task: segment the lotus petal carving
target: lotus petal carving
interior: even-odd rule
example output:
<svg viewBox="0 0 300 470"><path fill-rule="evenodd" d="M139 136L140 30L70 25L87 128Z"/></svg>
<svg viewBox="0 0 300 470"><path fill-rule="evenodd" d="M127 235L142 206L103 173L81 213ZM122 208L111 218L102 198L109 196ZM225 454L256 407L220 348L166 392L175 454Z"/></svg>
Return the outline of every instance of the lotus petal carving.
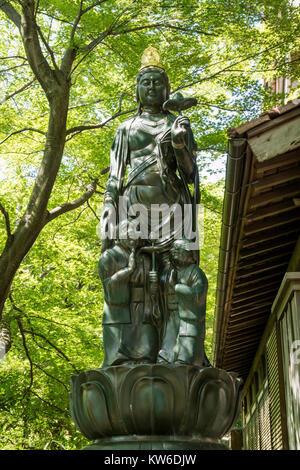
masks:
<svg viewBox="0 0 300 470"><path fill-rule="evenodd" d="M241 380L234 375L223 370L210 367L200 369L193 366L177 365L142 364L132 366L128 365L116 366L87 371L72 377L71 386L71 408L73 419L83 435L92 440L118 436L140 435L145 436L197 436L201 439L219 439L226 434L235 423L238 417L240 408Z"/></svg>

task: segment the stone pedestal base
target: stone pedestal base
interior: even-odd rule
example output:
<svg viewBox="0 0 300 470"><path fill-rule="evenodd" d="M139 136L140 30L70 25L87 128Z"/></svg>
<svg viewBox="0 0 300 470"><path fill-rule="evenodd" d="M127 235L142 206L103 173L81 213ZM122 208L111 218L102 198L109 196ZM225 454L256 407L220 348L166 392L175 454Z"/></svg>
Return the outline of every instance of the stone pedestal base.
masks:
<svg viewBox="0 0 300 470"><path fill-rule="evenodd" d="M241 380L234 375L223 370L210 367L204 368L182 365L140 364L142 365L122 365L87 371L72 377L71 404L72 417L83 435L94 442L85 449L90 450L223 450L228 448L218 442L234 425L239 414L240 406Z"/></svg>

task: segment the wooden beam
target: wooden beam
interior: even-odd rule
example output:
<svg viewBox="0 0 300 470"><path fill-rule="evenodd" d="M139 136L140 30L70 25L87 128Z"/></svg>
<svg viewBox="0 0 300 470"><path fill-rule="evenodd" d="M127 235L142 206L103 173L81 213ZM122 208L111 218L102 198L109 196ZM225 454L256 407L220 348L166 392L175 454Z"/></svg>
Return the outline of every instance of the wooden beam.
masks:
<svg viewBox="0 0 300 470"><path fill-rule="evenodd" d="M262 256L253 256L239 262L238 265L238 271L245 269L248 269L267 265L272 263L272 264L276 263L276 259L277 260L284 257L289 256L293 253L294 246L292 245L284 250L272 252L272 255L266 256L260 255Z"/></svg>
<svg viewBox="0 0 300 470"><path fill-rule="evenodd" d="M273 292L270 294L263 297L262 295L258 296L260 297L254 296L250 299L244 304L240 304L236 306L231 304L230 314L232 318L233 317L234 317L241 313L245 312L245 313L251 310L254 305L256 309L264 307L265 305L269 305L269 302L273 303L274 299Z"/></svg>
<svg viewBox="0 0 300 470"><path fill-rule="evenodd" d="M251 366L251 363L253 359L253 353L252 350L248 357L244 355L240 356L236 354L232 355L234 356L224 357L223 363L223 367L227 370L230 368L237 368L239 369L243 367L244 368Z"/></svg>
<svg viewBox="0 0 300 470"><path fill-rule="evenodd" d="M256 235L252 235L244 238L240 241L240 243L244 249L255 245L262 244L270 240L274 240L283 236L283 233L281 227L275 227L272 229L270 229ZM284 236L288 236L292 234L297 234L297 237L300 233L299 223L293 222L285 226Z"/></svg>
<svg viewBox="0 0 300 470"><path fill-rule="evenodd" d="M262 178L251 183L252 185L253 196L255 196L263 190L272 188L272 187L280 185L284 183L289 182L300 179L300 169L299 165L284 171L280 171L272 175L269 175Z"/></svg>
<svg viewBox="0 0 300 470"><path fill-rule="evenodd" d="M228 371L228 370L235 371L246 370L247 368L247 373L250 368L251 364L251 362L253 359L253 355L251 354L249 358L240 357L232 356L234 357L224 358L222 365L222 368Z"/></svg>
<svg viewBox="0 0 300 470"><path fill-rule="evenodd" d="M229 346L225 348L225 355L227 355L227 353L236 353L234 352L242 353L243 350L245 350L249 351L251 348L252 345L253 349L255 349L257 345L258 341L258 340L247 343L244 342L238 344L233 347L234 346Z"/></svg>
<svg viewBox="0 0 300 470"><path fill-rule="evenodd" d="M282 238L273 240L258 244L250 249L242 249L239 256L241 260L268 253L268 257L271 252L276 251L282 248L290 246L295 246L299 234L292 234Z"/></svg>
<svg viewBox="0 0 300 470"><path fill-rule="evenodd" d="M295 197L300 196L300 187L299 183L289 184L284 186L277 189L273 189L263 194L258 195L250 198L249 205L249 210L252 210L258 207L265 206L268 204L278 202L289 197Z"/></svg>
<svg viewBox="0 0 300 470"><path fill-rule="evenodd" d="M261 285L266 281L271 279L274 280L274 278L279 279L279 286L282 279L285 271L283 272L279 271L281 272L279 272L275 274L273 272L267 275L266 276L263 272L262 276L255 276L254 279L242 280L237 279L235 283L235 289L238 291L239 288L247 286L251 287L257 284L258 283Z"/></svg>
<svg viewBox="0 0 300 470"><path fill-rule="evenodd" d="M236 351L229 354L229 352L225 355L224 353L224 362L229 362L237 364L237 363L241 364L242 362L247 363L251 363L252 361L252 357L253 351L255 354L256 345L254 345L253 348L248 349L248 351L246 350L242 351L241 355L240 353ZM259 343L259 338L258 341Z"/></svg>
<svg viewBox="0 0 300 470"><path fill-rule="evenodd" d="M246 337L234 342L227 343L224 350L226 351L231 349L233 350L240 347L242 345L246 345L250 348L252 345L256 345L259 340L258 337L258 335L255 336L250 339L246 338Z"/></svg>
<svg viewBox="0 0 300 470"><path fill-rule="evenodd" d="M289 200L275 204L271 204L265 207L258 209L253 212L246 215L245 219L246 219L245 223L248 224L255 221L286 212L294 209L298 207L297 206L294 202L294 200Z"/></svg>
<svg viewBox="0 0 300 470"><path fill-rule="evenodd" d="M264 161L272 158L280 154L286 153L290 151L298 149L300 145L300 141L299 130L300 126L299 109L298 110L298 116L295 112L294 117L280 126L279 123L278 118L273 120L273 126L277 124L276 130L270 127L266 129L259 135L254 136L249 134L248 139L248 143L255 156L257 157L258 161ZM292 113L290 113L290 118L292 117Z"/></svg>
<svg viewBox="0 0 300 470"><path fill-rule="evenodd" d="M237 277L239 279L246 278L250 276L256 276L261 273L267 271L271 270L273 271L279 268L286 267L288 264L289 259L285 254L282 261L280 262L278 257L277 263L273 263L271 262L259 268L253 269L246 269L244 268L240 270L238 270Z"/></svg>
<svg viewBox="0 0 300 470"><path fill-rule="evenodd" d="M233 291L232 301L234 301L240 297L238 296L250 295L250 293L256 292L272 286L275 290L279 288L282 278L281 274L280 273L277 277L273 276L271 278L270 282L265 282L262 284L261 280L257 279L257 283L253 284L250 285L246 284L246 287L242 288L238 284L236 287Z"/></svg>
<svg viewBox="0 0 300 470"><path fill-rule="evenodd" d="M259 178L264 175L263 174L263 173L270 170L279 168L283 168L283 167L300 161L300 152L298 148L297 150L287 153L283 155L279 155L273 158L266 161L260 162L256 161L255 166L254 164L256 171L256 177Z"/></svg>
<svg viewBox="0 0 300 470"><path fill-rule="evenodd" d="M254 336L250 337L252 338L248 338L248 336L245 336L241 338L239 338L233 341L227 342L224 348L225 352L228 348L234 347L240 345L248 344L257 343L258 339L258 335Z"/></svg>
<svg viewBox="0 0 300 470"><path fill-rule="evenodd" d="M259 336L260 332L263 332L264 328L264 326L261 326L260 329L253 329L250 333L248 332L246 336L245 333L246 332L236 332L233 334L227 334L226 337L226 341L230 342L232 341L239 340L247 338L249 338L249 339L253 337L257 338Z"/></svg>
<svg viewBox="0 0 300 470"><path fill-rule="evenodd" d="M276 132L278 131L273 129L276 127L282 125L290 120L298 117L300 113L299 107L295 107L289 111L279 115L275 118L267 120L259 126L253 126L249 129L248 136L249 139L253 137L266 132L267 131ZM248 125L253 122L255 121L250 121ZM264 114L261 118L265 116ZM278 151L277 154L278 156Z"/></svg>
<svg viewBox="0 0 300 470"><path fill-rule="evenodd" d="M236 312L232 312L230 315L229 324L232 325L243 323L249 319L253 320L257 318L261 318L262 315L266 315L270 313L272 305L272 299L269 300L261 304L243 309L240 310Z"/></svg>
<svg viewBox="0 0 300 470"><path fill-rule="evenodd" d="M230 332L245 330L250 328L255 328L260 325L265 324L268 318L268 315L265 315L258 319L249 320L245 322L239 323L241 322L236 322L236 324L229 322L227 331Z"/></svg>
<svg viewBox="0 0 300 470"><path fill-rule="evenodd" d="M236 358L236 355L224 358L223 365L223 367L227 370L231 369L236 368L240 369L241 367L246 368L246 367L250 368L253 357L253 354L249 354L249 357L237 356Z"/></svg>
<svg viewBox="0 0 300 470"><path fill-rule="evenodd" d="M260 290L255 289L250 293L247 294L243 296L232 298L232 300L231 305L234 306L242 303L248 300L257 299L261 299L259 298L264 297L269 294L271 294L269 296L273 295L275 300L275 298L277 293L277 290L278 284L272 284L272 287L268 288L265 288L265 286L261 286Z"/></svg>
<svg viewBox="0 0 300 470"><path fill-rule="evenodd" d="M300 208L296 207L294 211L290 211L283 214L279 214L275 216L269 217L260 221L252 222L245 226L244 232L245 236L247 236L270 229L272 229L275 227L280 227L298 220L300 225ZM283 234L285 229L282 229ZM300 183L299 186L300 188Z"/></svg>

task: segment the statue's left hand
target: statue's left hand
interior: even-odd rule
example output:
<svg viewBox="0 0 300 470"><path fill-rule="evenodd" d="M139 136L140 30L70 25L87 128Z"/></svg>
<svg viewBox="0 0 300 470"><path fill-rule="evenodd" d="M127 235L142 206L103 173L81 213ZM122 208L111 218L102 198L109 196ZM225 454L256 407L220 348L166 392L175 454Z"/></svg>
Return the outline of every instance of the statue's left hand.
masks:
<svg viewBox="0 0 300 470"><path fill-rule="evenodd" d="M190 122L188 118L183 116L178 116L174 122L171 129L171 135L172 143L175 144L175 149L177 144L178 145L184 145L185 143L185 135L187 134L188 130L190 127Z"/></svg>

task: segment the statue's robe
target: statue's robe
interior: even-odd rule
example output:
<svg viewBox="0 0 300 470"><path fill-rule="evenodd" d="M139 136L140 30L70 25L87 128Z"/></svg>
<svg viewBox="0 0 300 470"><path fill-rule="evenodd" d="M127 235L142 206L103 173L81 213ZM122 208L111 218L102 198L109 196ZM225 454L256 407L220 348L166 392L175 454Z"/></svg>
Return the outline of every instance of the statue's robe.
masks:
<svg viewBox="0 0 300 470"><path fill-rule="evenodd" d="M204 349L205 328L206 301L208 286L208 282L204 272L196 265L193 264L187 267L177 271L178 283L175 288L178 305L179 323L179 332L177 342L175 349L176 362L196 365L200 367L207 364L207 360Z"/></svg>
<svg viewBox="0 0 300 470"><path fill-rule="evenodd" d="M149 291L149 273L151 265L151 261L148 254L141 254L137 256L137 267L131 275L125 277L117 275L128 266L129 253L118 245L106 250L101 256L99 262L99 274L103 285L104 297L103 319L102 321L103 329L104 355L103 367L131 362L155 362L159 345L158 330L152 319L152 306Z"/></svg>
<svg viewBox="0 0 300 470"><path fill-rule="evenodd" d="M167 112L167 125L163 133L156 136L155 141L157 148L153 154L145 156L145 160L137 169L131 170L130 162L129 136L132 127L138 116L134 116L120 125L117 131L112 145L110 157L110 171L104 197L104 203L109 200L114 203L117 216L119 215L118 196L124 196L127 201L128 220L134 221L136 216L130 213L130 208L137 204L141 204L146 208L148 228L146 243L150 242L159 247L164 251L168 251L174 240L183 237L189 239L197 230L197 205L200 200L198 169L196 163L196 144L190 127L185 139L187 149L194 164L192 174L188 174L183 162L177 161L171 143L171 127L177 117ZM171 211L163 216L155 229L155 234L160 234L166 225L170 226L170 233L156 238L152 236L150 240L150 233L153 226L151 219L151 208L152 204L166 204L171 208L175 203L180 206L182 215L179 221L177 216L180 211L175 214ZM135 183L141 179L142 172L159 172L160 178L156 178L156 186L150 187ZM194 184L194 191L192 196L188 184ZM125 179L126 171L129 165L129 171ZM104 243L105 248L110 244ZM139 214L140 219L143 214ZM117 218L116 223L120 222Z"/></svg>

